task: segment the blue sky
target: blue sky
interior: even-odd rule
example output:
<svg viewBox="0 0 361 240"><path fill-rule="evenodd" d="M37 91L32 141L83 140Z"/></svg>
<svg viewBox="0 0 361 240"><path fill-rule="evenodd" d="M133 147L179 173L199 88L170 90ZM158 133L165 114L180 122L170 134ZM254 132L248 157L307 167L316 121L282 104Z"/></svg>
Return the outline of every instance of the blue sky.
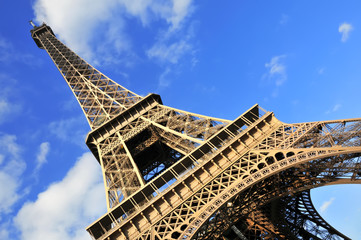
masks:
<svg viewBox="0 0 361 240"><path fill-rule="evenodd" d="M164 0L114 0L98 1L76 0L20 0L16 1L1 1L0 32L0 239L90 239L84 228L107 211L100 168L85 146L84 139L90 129L70 90L45 51L38 48L30 37L30 26L28 21L32 19L38 24L44 21L51 27L60 39L90 63L117 82L141 95L153 92L160 94L165 105L220 118L234 119L255 103L270 111L274 111L277 118L286 123L361 117L360 95L361 79L361 1L310 0L300 1L220 1ZM330 223L353 239L361 239L361 208L357 200L361 197L360 185L346 186L323 187L312 192L315 206Z"/></svg>

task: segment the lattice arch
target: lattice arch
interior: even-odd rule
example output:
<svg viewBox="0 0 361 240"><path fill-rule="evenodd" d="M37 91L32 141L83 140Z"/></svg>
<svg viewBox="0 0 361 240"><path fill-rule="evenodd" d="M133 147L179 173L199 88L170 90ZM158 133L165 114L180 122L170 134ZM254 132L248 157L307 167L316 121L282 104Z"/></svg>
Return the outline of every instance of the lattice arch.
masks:
<svg viewBox="0 0 361 240"><path fill-rule="evenodd" d="M268 177L255 173L248 178L234 183L234 187L241 187L243 190L238 191L233 197L225 192L223 197L213 199L212 202L217 204L217 210L213 212L201 212L198 216L205 217L203 222L196 218L192 223L198 223L196 235L192 236L195 239L217 239L231 226L241 218L244 218L253 212L258 211L266 204L270 204L277 199L293 196L302 191L306 191L317 187L334 184L350 184L361 183L361 173L358 164L360 161L359 157L360 153L349 152L345 152L341 155L334 153L323 159L319 159L314 157L305 158L297 163L287 159L281 160L289 163L279 168L280 172ZM348 238L329 226L326 230L329 229L335 234L343 239L348 239ZM237 191L231 188L227 188L228 192ZM313 177L306 173L314 172ZM189 234L187 231L183 231L185 235ZM340 161L345 164L339 166ZM237 208L230 208L230 206L237 206ZM217 217L223 220L217 221ZM211 203L208 208L212 209ZM322 226L327 226L324 222ZM216 215L222 215L220 218ZM299 158L298 155L293 157ZM309 161L313 161L311 165ZM317 165L317 170L314 169Z"/></svg>

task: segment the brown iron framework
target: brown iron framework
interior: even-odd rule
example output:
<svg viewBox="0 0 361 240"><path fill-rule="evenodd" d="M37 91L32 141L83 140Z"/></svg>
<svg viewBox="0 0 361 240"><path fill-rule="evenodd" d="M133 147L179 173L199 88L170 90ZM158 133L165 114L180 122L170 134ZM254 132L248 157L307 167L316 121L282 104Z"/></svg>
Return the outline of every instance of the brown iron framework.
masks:
<svg viewBox="0 0 361 240"><path fill-rule="evenodd" d="M316 211L311 201L309 190L320 186L339 183L358 183L361 173L360 165L361 143L361 119L351 119L291 124L282 123L272 114L255 105L233 121L204 116L164 106L159 95L153 94L142 97L121 86L101 73L82 59L57 39L49 26L44 24L31 30L32 36L39 48L45 49L63 76L82 108L92 130L87 137L86 143L101 165L107 201L108 212L86 229L94 239L263 239L349 239L329 225Z"/></svg>

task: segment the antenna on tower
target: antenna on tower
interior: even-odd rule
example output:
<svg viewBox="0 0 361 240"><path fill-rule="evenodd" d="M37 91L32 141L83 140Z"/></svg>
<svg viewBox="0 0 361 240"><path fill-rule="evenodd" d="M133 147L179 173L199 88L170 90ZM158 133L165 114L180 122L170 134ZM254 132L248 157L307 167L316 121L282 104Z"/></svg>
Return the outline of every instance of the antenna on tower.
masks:
<svg viewBox="0 0 361 240"><path fill-rule="evenodd" d="M35 29L36 26L31 19L29 22Z"/></svg>

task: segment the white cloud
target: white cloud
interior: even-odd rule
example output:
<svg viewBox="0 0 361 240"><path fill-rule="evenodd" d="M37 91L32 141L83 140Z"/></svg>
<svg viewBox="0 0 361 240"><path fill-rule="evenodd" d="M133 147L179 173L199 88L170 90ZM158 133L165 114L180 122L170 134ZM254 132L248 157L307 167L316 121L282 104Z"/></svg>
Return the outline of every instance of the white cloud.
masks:
<svg viewBox="0 0 361 240"><path fill-rule="evenodd" d="M192 0L161 0L163 1L155 0L140 0L136 1L132 0L117 0L118 4L124 8L126 12L131 15L140 19L143 25L147 26L151 22L153 14L157 18L162 19L169 23L172 29L176 29L180 26L182 22L192 11Z"/></svg>
<svg viewBox="0 0 361 240"><path fill-rule="evenodd" d="M21 176L25 170L26 166L25 162L21 159L20 154L21 150L19 146L16 142L16 136L4 134L0 133L0 155L3 160L0 164L0 219L3 214L9 214L12 210L12 206L18 201L22 194L20 189L21 183ZM3 234L6 233L1 230L0 229L2 235Z"/></svg>
<svg viewBox="0 0 361 240"><path fill-rule="evenodd" d="M11 172L1 171L0 172L0 188L1 186L0 195L0 215L5 214L6 214L12 211L11 206L19 199L19 195L17 192L19 187L18 178L13 176Z"/></svg>
<svg viewBox="0 0 361 240"><path fill-rule="evenodd" d="M172 13L169 19L167 20L170 21L172 23L172 27L174 28L178 28L183 19L192 11L191 5L191 1L193 0L173 0L173 4Z"/></svg>
<svg viewBox="0 0 361 240"><path fill-rule="evenodd" d="M21 109L21 105L13 102L8 99L6 95L1 95L3 96L0 96L0 124L4 122L6 122L12 119L15 115L19 113ZM0 89L0 91L0 95L2 92Z"/></svg>
<svg viewBox="0 0 361 240"><path fill-rule="evenodd" d="M164 67L164 72L160 75L158 83L158 88L163 88L169 86L171 82L170 79L172 74L178 72L185 65L193 67L198 63L196 56L197 51L195 49L192 42L194 38L194 33L197 26L197 22L192 22L187 28L181 27L176 30L171 27L165 32L160 32L158 39L146 52L148 58L158 60L160 64Z"/></svg>
<svg viewBox="0 0 361 240"><path fill-rule="evenodd" d="M350 32L354 29L353 28L351 24L345 22L340 25L338 29L339 33L341 33L342 36L341 39L342 42L346 42L348 40Z"/></svg>
<svg viewBox="0 0 361 240"><path fill-rule="evenodd" d="M0 227L0 239L9 239L9 231L4 227Z"/></svg>
<svg viewBox="0 0 361 240"><path fill-rule="evenodd" d="M52 27L55 33L71 48L86 59L97 62L104 61L110 62L115 60L119 54L130 51L132 45L128 35L125 30L126 24L126 20L125 16L131 16L135 18L140 19L144 26L149 25L151 22L159 19L167 22L170 28L175 29L179 28L182 24L183 20L188 16L191 11L191 0L165 0L161 1L153 0L142 0L138 1L130 0L116 0L92 1L91 5L88 0L37 0L33 6L37 23L45 22ZM92 46L91 42L95 39L101 39L101 45ZM105 56L103 59L98 52Z"/></svg>
<svg viewBox="0 0 361 240"><path fill-rule="evenodd" d="M125 67L129 67L144 59L143 53L151 60L158 60L163 69L163 73L159 80L158 89L170 85L169 76L180 68L182 59L186 56L190 57L189 63L193 66L198 62L195 56L196 52L192 44L195 22L186 21L194 10L192 0L115 0L93 1L91 5L85 0L37 0L33 6L37 23L45 22L50 26L61 40L84 59L95 65L111 65L120 64ZM151 32L152 35L137 39L137 45L133 44L131 33L127 30L134 27L128 25L131 19L139 20L143 28L148 30L144 34ZM145 52L140 52L145 48L138 48L140 39L147 39ZM148 39L155 39L149 43ZM132 21L133 25L138 21ZM164 80L167 74L168 80Z"/></svg>
<svg viewBox="0 0 361 240"><path fill-rule="evenodd" d="M136 1L122 0L118 0L119 4L124 6L128 13L131 15L139 17L143 24L143 25L147 25L149 20L149 16L148 9L150 5L151 3L152 5L152 0L140 0Z"/></svg>
<svg viewBox="0 0 361 240"><path fill-rule="evenodd" d="M69 171L62 181L50 185L48 189L38 195L36 201L25 203L19 211L14 220L16 227L20 230L23 240L42 239L50 239L54 240L67 239L90 239L90 237L84 228L106 212L106 205L105 196L100 167L97 161L89 152L80 157L73 167Z"/></svg>
<svg viewBox="0 0 361 240"><path fill-rule="evenodd" d="M47 162L47 155L50 149L50 143L48 142L44 142L40 144L39 151L37 155L36 162L36 171L40 169L41 168L43 164Z"/></svg>
<svg viewBox="0 0 361 240"><path fill-rule="evenodd" d="M277 86L281 86L287 79L286 67L283 61L286 57L286 55L279 55L271 58L270 62L266 63L265 66L268 70L267 74L265 75L269 78L275 81L275 85Z"/></svg>
<svg viewBox="0 0 361 240"><path fill-rule="evenodd" d="M167 61L173 64L177 64L180 58L192 48L190 44L186 41L185 40L181 40L172 44L168 46L165 43L161 42L156 44L151 48L147 51L147 53L148 57L152 58L156 58L162 61Z"/></svg>
<svg viewBox="0 0 361 240"><path fill-rule="evenodd" d="M167 69L160 75L158 83L158 87L162 88L164 87L168 87L170 85L171 81L169 80L169 76L167 75L169 75L171 71L169 68L165 68Z"/></svg>
<svg viewBox="0 0 361 240"><path fill-rule="evenodd" d="M89 127L87 127L86 122L85 116L81 115L82 116L67 119L63 119L58 121L51 122L49 125L49 131L62 141L66 141L71 143L76 144L82 147L84 147L85 138L89 130Z"/></svg>
<svg viewBox="0 0 361 240"><path fill-rule="evenodd" d="M320 208L320 213L324 213L329 207L335 199L333 196L331 199L323 203Z"/></svg>
<svg viewBox="0 0 361 240"><path fill-rule="evenodd" d="M33 7L35 12L36 20L38 23L45 22L50 25L59 36L62 39L76 51L83 54L87 58L92 58L91 50L89 46L89 39L92 34L96 34L95 27L99 24L104 24L104 21L108 21L112 17L111 10L114 7L115 1L92 1L91 5L88 0L65 0L61 1L53 0L37 0Z"/></svg>
<svg viewBox="0 0 361 240"><path fill-rule="evenodd" d="M6 116L11 113L12 109L11 105L8 101L7 99L0 99L0 122L2 122L6 120Z"/></svg>
<svg viewBox="0 0 361 240"><path fill-rule="evenodd" d="M11 221L12 220L8 219L4 222L1 222L0 225L0 239L11 239L10 236L11 235L10 232L12 229Z"/></svg>
<svg viewBox="0 0 361 240"><path fill-rule="evenodd" d="M0 124L7 121L11 120L13 116L20 112L21 108L20 104L16 103L12 100L9 98L15 96L14 91L16 91L13 86L16 82L16 80L5 74L0 74Z"/></svg>

